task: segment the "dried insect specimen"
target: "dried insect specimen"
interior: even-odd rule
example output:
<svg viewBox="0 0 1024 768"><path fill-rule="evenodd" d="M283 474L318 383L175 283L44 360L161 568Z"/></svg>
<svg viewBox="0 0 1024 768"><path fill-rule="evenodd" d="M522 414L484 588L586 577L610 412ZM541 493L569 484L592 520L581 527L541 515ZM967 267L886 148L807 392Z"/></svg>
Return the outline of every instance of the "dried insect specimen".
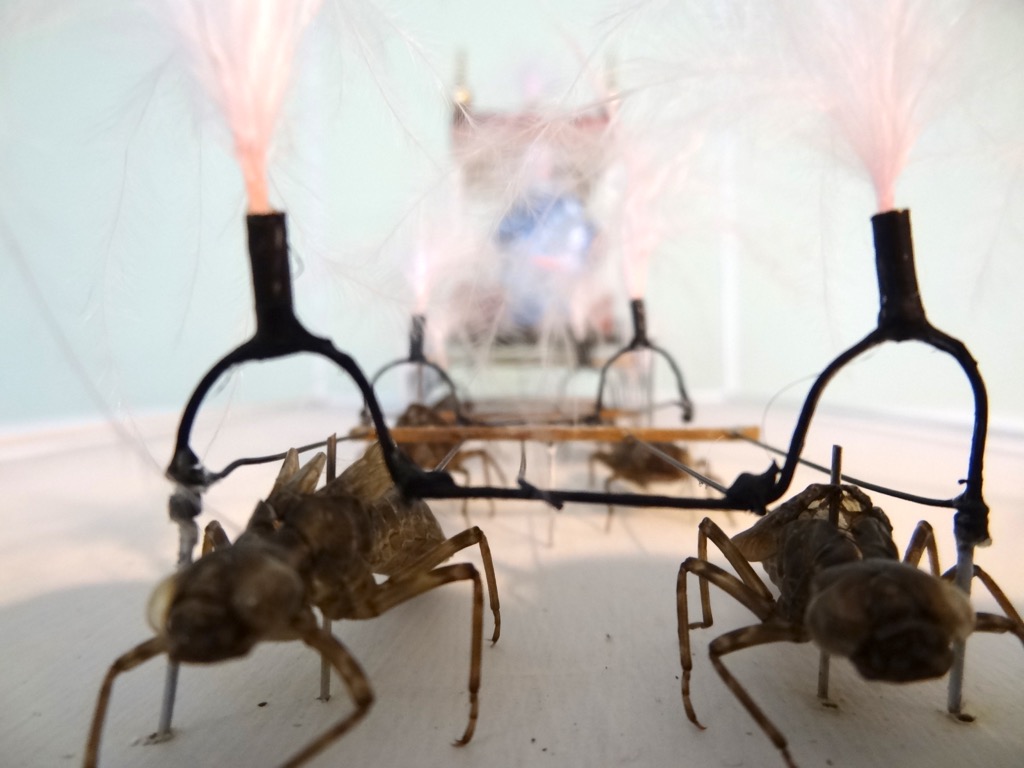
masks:
<svg viewBox="0 0 1024 768"><path fill-rule="evenodd" d="M939 578L937 550L930 524L922 521L915 530L902 562L892 537L892 526L882 511L857 487L813 484L747 529L731 539L707 517L699 526L698 557L683 561L676 586L683 701L688 720L701 727L692 704L689 687L692 667L689 630L713 625L708 585L714 584L752 611L761 623L725 633L711 641L708 656L717 673L782 755L788 766L795 766L785 737L727 668L721 657L747 648L775 642L815 642L823 651L848 658L865 679L906 682L944 676L953 662L953 642L963 640L973 632L1013 633L1024 643L1024 623L1005 595L986 572L975 566L974 574L992 594L1005 615L974 612L966 595L952 584L955 568ZM692 572L700 585L702 621L689 623L687 577ZM709 539L723 552L736 575L706 560ZM750 564L759 560L780 594L775 599ZM925 551L929 555L931 573L917 567ZM835 505L837 524L829 521L829 509Z"/></svg>
<svg viewBox="0 0 1024 768"><path fill-rule="evenodd" d="M425 469L433 469L438 467L450 456L446 469L450 473L457 472L463 475L465 484L470 484L470 477L466 462L472 459L479 459L483 468L485 485L491 486L490 470L493 469L503 484L507 482L503 471L490 452L482 448L466 450L460 449L460 441L440 440L439 441L399 443L399 447L404 451L415 464ZM397 427L450 426L450 422L441 415L441 409L449 404L448 399L443 399L433 406L416 403L410 404L396 422ZM462 512L468 525L468 499L463 499ZM492 498L490 502L492 515L494 511L494 503Z"/></svg>
<svg viewBox="0 0 1024 768"><path fill-rule="evenodd" d="M148 616L156 635L119 657L108 670L100 690L85 755L85 768L97 766L102 729L115 677L164 652L174 661L203 664L244 656L260 641L300 640L323 656L343 680L356 708L283 763L290 768L302 765L352 728L370 708L374 696L364 672L340 640L317 625L314 608L330 619L368 619L438 586L457 581L473 582L472 638L469 682L470 710L468 723L457 745L470 741L477 721L483 625L483 592L479 573L472 564L440 565L460 550L479 543L495 626L491 641L496 643L500 632L499 604L489 547L483 533L475 527L447 540L424 501L403 498L391 485L379 445L375 443L343 475L313 493L326 459L321 453L300 469L296 451L289 452L271 494L258 504L245 530L232 545L218 522L207 525L202 557L159 584L149 603ZM378 585L374 572L390 577Z"/></svg>
<svg viewBox="0 0 1024 768"><path fill-rule="evenodd" d="M708 476L708 462L703 459L694 459L687 448L671 442L659 442L645 443L633 437L627 437L611 446L610 450L598 450L591 453L588 463L590 485L594 484L594 468L596 463L602 463L612 471L604 483L604 491L610 492L612 483L619 479L627 480L646 489L651 482L690 481L691 475L667 461L650 448L666 455L676 462L690 467ZM605 526L610 528L613 510L612 506L608 504L608 515Z"/></svg>

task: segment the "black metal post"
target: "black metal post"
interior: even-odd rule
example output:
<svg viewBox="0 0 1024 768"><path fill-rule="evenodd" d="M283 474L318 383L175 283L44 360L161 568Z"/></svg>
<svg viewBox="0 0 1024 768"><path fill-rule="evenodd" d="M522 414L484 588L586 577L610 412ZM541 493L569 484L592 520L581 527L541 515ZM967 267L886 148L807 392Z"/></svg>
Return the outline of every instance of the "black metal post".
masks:
<svg viewBox="0 0 1024 768"><path fill-rule="evenodd" d="M893 340L903 340L915 337L914 331L928 325L919 290L915 264L909 210L899 210L878 214L872 217L880 305L878 328L888 330Z"/></svg>
<svg viewBox="0 0 1024 768"><path fill-rule="evenodd" d="M409 344L409 353L408 362L415 362L422 363L426 362L424 351L425 331L426 317L422 314L413 314L411 321Z"/></svg>
<svg viewBox="0 0 1024 768"><path fill-rule="evenodd" d="M294 311L285 217L281 212L261 215L251 215L247 216L248 247L252 281L256 329L254 337L271 344L275 343L287 345L294 336L298 322Z"/></svg>
<svg viewBox="0 0 1024 768"><path fill-rule="evenodd" d="M382 446L384 459L393 480L401 486L421 472L398 452L370 383L352 358L337 349L329 339L314 336L303 326L294 313L288 255L285 214L279 213L247 216L250 261L252 272L254 304L257 328L252 337L220 360L205 374L186 405L179 425L173 458L167 471L167 476L183 487L202 490L222 475L207 471L189 445L190 433L201 403L216 381L231 367L246 362L272 359L306 352L326 357L346 371L359 388ZM435 482L443 484L443 479L437 478Z"/></svg>
<svg viewBox="0 0 1024 768"><path fill-rule="evenodd" d="M647 335L647 323L645 303L643 299L632 299L630 303L630 308L633 327L633 336L629 345L629 349L646 348L650 347L650 342Z"/></svg>
<svg viewBox="0 0 1024 768"><path fill-rule="evenodd" d="M607 374L613 364L623 355L641 350L649 350L661 356L668 364L674 375L676 381L683 422L692 421L694 410L693 405L686 391L681 371L674 359L667 351L651 343L648 337L647 330L646 307L643 299L637 298L630 301L630 309L633 326L633 336L630 342L611 357L601 369L594 411L587 420L592 423L600 423L603 406L603 395Z"/></svg>

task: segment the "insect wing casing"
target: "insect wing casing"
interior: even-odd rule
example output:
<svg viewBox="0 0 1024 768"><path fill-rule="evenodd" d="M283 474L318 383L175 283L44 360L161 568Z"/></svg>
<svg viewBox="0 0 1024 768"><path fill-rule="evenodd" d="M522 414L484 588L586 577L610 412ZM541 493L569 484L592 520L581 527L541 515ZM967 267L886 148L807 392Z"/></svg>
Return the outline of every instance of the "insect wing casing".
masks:
<svg viewBox="0 0 1024 768"><path fill-rule="evenodd" d="M333 481L318 491L317 495L334 495L337 488L343 488L348 493L364 501L370 501L380 497L394 484L383 457L382 449L378 441L370 444L363 454L348 467Z"/></svg>
<svg viewBox="0 0 1024 768"><path fill-rule="evenodd" d="M868 514L864 514L853 519L850 524L850 534L865 559L877 558L894 561L899 561L899 552L892 537L892 526L884 512L878 507L873 507Z"/></svg>
<svg viewBox="0 0 1024 768"><path fill-rule="evenodd" d="M421 499L404 497L398 488L392 487L386 494L375 501L369 508L370 522L372 529L372 543L369 558L374 573L390 576L400 571L445 541L445 536L429 505Z"/></svg>
<svg viewBox="0 0 1024 768"><path fill-rule="evenodd" d="M375 573L390 576L410 564L446 539L428 504L420 499L406 497L394 485L385 465L379 442L368 447L364 454L333 482L320 491L318 495L334 497L340 494L347 494L360 505L358 510L354 510L348 524L359 527L358 533L362 540L360 552Z"/></svg>
<svg viewBox="0 0 1024 768"><path fill-rule="evenodd" d="M826 651L849 658L865 679L904 682L940 677L948 671L953 659L952 642L966 638L974 628L975 616L967 596L952 585L904 563L873 559L833 567L818 573L812 585L813 596L807 608L805 624L813 640Z"/></svg>
<svg viewBox="0 0 1024 768"><path fill-rule="evenodd" d="M802 517L819 517L817 510L830 491L830 486L822 484L811 484L806 489L769 512L758 520L749 528L732 537L732 542L749 562L761 562L765 564L766 571L775 567L773 561L781 550L784 533L791 524ZM778 584L773 576L769 573L774 583Z"/></svg>

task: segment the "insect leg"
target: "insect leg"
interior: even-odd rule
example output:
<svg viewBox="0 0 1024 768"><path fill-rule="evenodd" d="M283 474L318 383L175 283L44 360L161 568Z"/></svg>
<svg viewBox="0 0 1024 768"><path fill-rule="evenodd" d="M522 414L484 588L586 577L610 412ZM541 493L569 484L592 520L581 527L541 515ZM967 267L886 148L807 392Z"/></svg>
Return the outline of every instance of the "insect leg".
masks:
<svg viewBox="0 0 1024 768"><path fill-rule="evenodd" d="M426 572L404 571L381 585L373 600L372 609L381 613L399 604L445 584L462 580L473 580L473 599L470 670L469 682L470 710L469 720L462 736L453 743L457 746L463 746L472 739L479 711L478 692L480 685L481 669L483 617L483 597L480 577L475 567L468 562L440 567Z"/></svg>
<svg viewBox="0 0 1024 768"><path fill-rule="evenodd" d="M780 752L789 768L797 768L789 752L786 738L768 718L746 690L725 666L720 657L733 652L760 645L778 642L807 642L809 638L802 628L786 624L760 624L736 630L725 634L712 641L709 648L709 658L722 680Z"/></svg>
<svg viewBox="0 0 1024 768"><path fill-rule="evenodd" d="M460 458L464 461L470 458L479 458L483 469L485 486L491 486L490 470L492 467L503 485L507 485L507 478L500 466L493 457L486 449L479 448L469 451L463 452ZM495 504L493 499L488 499L492 517L496 514L496 510Z"/></svg>
<svg viewBox="0 0 1024 768"><path fill-rule="evenodd" d="M988 590L1005 613L1005 616L983 612L975 613L974 632L999 633L1011 632L1024 644L1024 622L1002 589L986 571L975 565L973 568L974 576L978 578ZM955 566L942 575L944 580L953 581L958 567ZM969 720L974 719L951 710L958 717Z"/></svg>
<svg viewBox="0 0 1024 768"><path fill-rule="evenodd" d="M1014 607L1005 593L988 573L979 566L973 566L974 577L979 579L996 601L1009 620L1019 625L1024 625L1024 621ZM955 566L942 575L943 580L951 581L955 579L957 567Z"/></svg>
<svg viewBox="0 0 1024 768"><path fill-rule="evenodd" d="M458 473L462 476L464 485L469 486L471 478L468 470L461 466L450 466L447 471L451 474ZM468 511L469 499L464 497L461 508L461 512L466 525L472 525Z"/></svg>
<svg viewBox="0 0 1024 768"><path fill-rule="evenodd" d="M97 768L102 729L108 707L114 680L117 676L132 669L166 650L163 638L155 637L138 645L115 660L108 670L101 686L90 730L83 764L84 768Z"/></svg>
<svg viewBox="0 0 1024 768"><path fill-rule="evenodd" d="M917 567L923 554L927 552L930 562L932 575L938 577L940 572L938 554L932 526L926 521L922 520L918 522L909 541L903 560L906 563Z"/></svg>
<svg viewBox="0 0 1024 768"><path fill-rule="evenodd" d="M607 510L605 531L610 532L612 524L613 514L614 509L610 502L607 506ZM620 476L613 470L613 472L606 480L604 484L605 493L611 493L611 483Z"/></svg>
<svg viewBox="0 0 1024 768"><path fill-rule="evenodd" d="M704 601L704 589L712 582L745 606L763 621L772 613L774 602L770 595L766 598L725 570L705 560L690 557L681 564L677 579L677 622L682 674L681 689L684 706L688 719L700 728L705 728L698 721L691 701L689 688L692 669L692 658L689 633L691 628L710 626L711 622L710 600ZM705 622L691 624L688 620L688 606L686 576L688 572L696 575L702 586L702 602Z"/></svg>
<svg viewBox="0 0 1024 768"><path fill-rule="evenodd" d="M976 613L975 631L979 632L996 633L1004 633L1009 632L1015 634L1024 644L1024 625L1019 621L1015 621L1010 617L987 613Z"/></svg>
<svg viewBox="0 0 1024 768"><path fill-rule="evenodd" d="M773 606L774 601L769 590L737 546L711 518L704 518L698 526L698 560L708 561L708 540L712 541L727 559L734 569L742 582L762 600ZM702 611L702 623L693 626L698 627L711 627L713 620L710 604L709 582L705 579L700 579L700 588ZM762 615L755 608L750 609L763 621L768 614ZM724 590L741 600L734 591L722 586Z"/></svg>
<svg viewBox="0 0 1024 768"><path fill-rule="evenodd" d="M595 463L599 460L597 452L590 454L588 461L588 478L589 486L592 487L595 481L595 470L594 472Z"/></svg>
<svg viewBox="0 0 1024 768"><path fill-rule="evenodd" d="M349 730L364 717L373 702L373 694L366 676L359 664L341 642L331 634L320 629L311 615L307 625L300 630L300 636L303 642L316 651L336 670L348 689L356 707L355 711L340 720L333 726L321 734L283 764L282 768L297 768L319 753Z"/></svg>
<svg viewBox="0 0 1024 768"><path fill-rule="evenodd" d="M501 624L499 598L491 553L486 536L479 527L474 526L442 542L403 571L401 576L429 571L449 559L457 552L477 544L480 548L481 558L488 590L488 602L491 609L495 625L491 641L493 645L499 639Z"/></svg>

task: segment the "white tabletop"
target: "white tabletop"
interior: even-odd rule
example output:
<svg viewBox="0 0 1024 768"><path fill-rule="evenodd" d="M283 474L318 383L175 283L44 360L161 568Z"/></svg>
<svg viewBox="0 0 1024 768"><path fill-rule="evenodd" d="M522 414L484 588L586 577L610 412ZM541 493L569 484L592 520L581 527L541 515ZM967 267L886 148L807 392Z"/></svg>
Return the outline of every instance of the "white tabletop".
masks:
<svg viewBox="0 0 1024 768"><path fill-rule="evenodd" d="M707 663L706 643L727 629L755 622L734 600L714 590L715 627L694 632L693 700L707 731L700 731L686 720L680 700L675 585L680 560L696 552L696 524L705 513L669 510L618 509L607 533L604 508L573 505L556 514L538 503L501 503L492 517L485 502L476 501L469 512L490 538L501 597L503 629L499 644L484 649L479 721L475 737L465 748L451 746L466 725L470 595L467 585L445 586L369 622L340 621L334 629L365 667L377 697L365 721L310 764L366 766L704 766L783 765L772 746ZM148 636L143 609L152 585L173 567L177 533L166 517L167 484L159 469L169 456L174 417L145 423L145 443L114 437L106 426L0 440L1 535L0 542L0 743L5 767L80 764L92 709L103 672L116 656ZM771 645L730 656L730 667L786 735L800 766L1024 765L1024 650L1012 636L977 636L969 642L966 700L975 724L959 724L945 714L945 681L899 686L863 682L847 662L833 662L832 692L840 708L826 709L816 701L817 650L809 646ZM118 679L105 732L101 766L277 765L351 708L338 683L330 703L317 702L319 661L307 647L292 643L263 645L243 661L182 669L174 740L151 747L138 742L155 728L165 662L157 659ZM806 455L827 463L830 441L843 441L848 472L924 493L952 496L967 463L965 432L831 418L817 419ZM978 550L977 557L1020 609L1024 607L1024 576L1017 559L1024 528L1024 490L1018 484L1024 441L993 438L987 456L986 497L992 508L993 547ZM244 424L224 427L217 444L222 457L301 434L316 439L329 429L346 430L353 421L323 408L247 412ZM270 485L275 467L240 470L208 493L202 522L217 516L233 538ZM895 521L899 546L922 515L935 523L944 566L953 562L951 512L888 501L874 496ZM728 482L741 470L762 472L770 460L760 448L720 444L691 446ZM555 481L562 487L585 487L587 445L560 446ZM700 425L759 423L758 410L702 408ZM780 411L767 424L766 439L786 445L794 414ZM456 502L436 502L436 513L449 535L465 527ZM530 452L531 479L547 485L546 448L536 445ZM738 531L753 520L744 513L712 513L727 530ZM495 446L510 476L518 466L518 445ZM976 608L992 610L992 601L976 587ZM793 492L821 476L800 472ZM479 564L478 552L466 551L454 558ZM145 444L157 458L156 466L139 457Z"/></svg>

